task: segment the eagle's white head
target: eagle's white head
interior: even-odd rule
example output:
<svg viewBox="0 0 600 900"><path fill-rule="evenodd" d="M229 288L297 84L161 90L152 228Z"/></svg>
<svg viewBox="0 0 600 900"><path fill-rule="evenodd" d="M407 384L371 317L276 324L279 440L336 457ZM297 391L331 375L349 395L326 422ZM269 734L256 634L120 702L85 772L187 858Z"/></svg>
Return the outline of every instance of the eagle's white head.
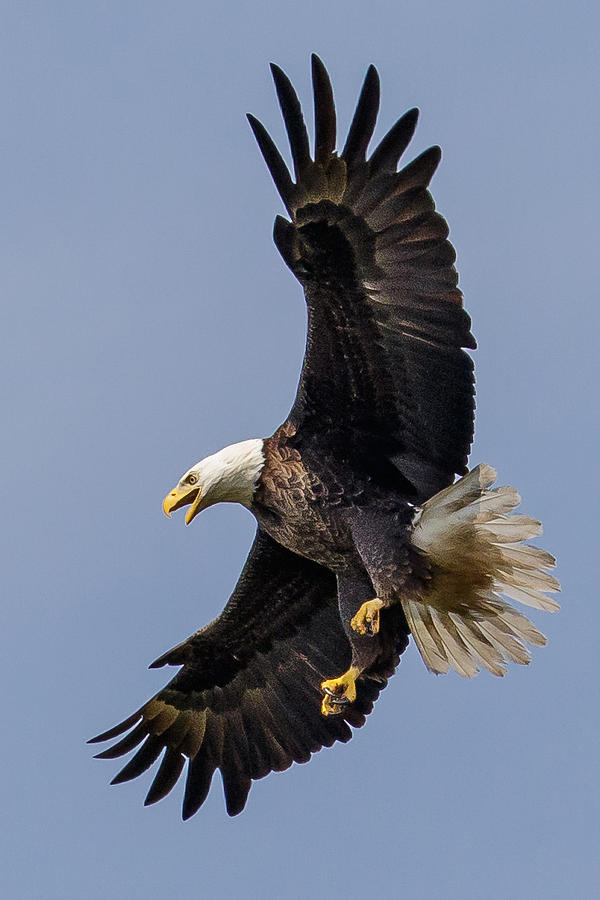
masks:
<svg viewBox="0 0 600 900"><path fill-rule="evenodd" d="M216 453L205 458L189 469L163 501L163 510L170 518L171 512L184 506L190 505L185 520L186 524L190 523L198 512L218 502L236 502L250 508L261 471L265 462L263 447L264 443L263 439L250 439L226 447Z"/></svg>

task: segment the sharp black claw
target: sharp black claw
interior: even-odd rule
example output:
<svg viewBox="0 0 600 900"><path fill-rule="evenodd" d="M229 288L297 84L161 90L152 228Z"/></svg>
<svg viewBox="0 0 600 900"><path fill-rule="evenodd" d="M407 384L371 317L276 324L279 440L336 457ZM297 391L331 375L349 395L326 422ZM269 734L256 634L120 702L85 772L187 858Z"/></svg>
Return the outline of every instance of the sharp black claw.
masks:
<svg viewBox="0 0 600 900"><path fill-rule="evenodd" d="M348 701L347 698L341 698L333 692L328 688L324 687L323 689L324 693L330 697L333 704L341 706L347 705Z"/></svg>

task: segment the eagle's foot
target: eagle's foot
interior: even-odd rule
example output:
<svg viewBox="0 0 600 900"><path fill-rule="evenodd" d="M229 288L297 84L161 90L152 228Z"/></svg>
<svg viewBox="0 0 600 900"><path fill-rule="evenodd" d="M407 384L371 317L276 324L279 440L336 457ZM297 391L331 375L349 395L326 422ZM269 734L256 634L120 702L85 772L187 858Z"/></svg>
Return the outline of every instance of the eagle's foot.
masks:
<svg viewBox="0 0 600 900"><path fill-rule="evenodd" d="M336 715L342 713L346 705L355 701L357 696L356 685L356 681L360 674L360 670L355 666L351 666L345 673L338 678L326 680L321 683L321 687L324 692L321 709L322 714L326 716L331 715Z"/></svg>
<svg viewBox="0 0 600 900"><path fill-rule="evenodd" d="M380 609L385 605L383 600L377 597L363 603L351 621L351 628L360 635L374 636L379 633L380 621Z"/></svg>

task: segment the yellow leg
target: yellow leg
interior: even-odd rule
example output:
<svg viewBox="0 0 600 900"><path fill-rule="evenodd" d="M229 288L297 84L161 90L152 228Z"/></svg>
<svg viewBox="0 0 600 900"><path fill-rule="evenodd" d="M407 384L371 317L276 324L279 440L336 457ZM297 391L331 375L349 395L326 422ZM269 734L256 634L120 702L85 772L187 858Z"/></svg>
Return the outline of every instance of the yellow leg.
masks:
<svg viewBox="0 0 600 900"><path fill-rule="evenodd" d="M351 628L360 635L365 635L374 636L379 632L380 616L378 611L385 605L383 601L377 597L372 600L367 601L363 603L351 621Z"/></svg>
<svg viewBox="0 0 600 900"><path fill-rule="evenodd" d="M324 716L340 714L348 703L353 703L356 699L356 685L355 683L361 672L359 668L355 666L351 666L345 673L338 678L326 680L321 683L321 687L325 693L322 702L321 711Z"/></svg>

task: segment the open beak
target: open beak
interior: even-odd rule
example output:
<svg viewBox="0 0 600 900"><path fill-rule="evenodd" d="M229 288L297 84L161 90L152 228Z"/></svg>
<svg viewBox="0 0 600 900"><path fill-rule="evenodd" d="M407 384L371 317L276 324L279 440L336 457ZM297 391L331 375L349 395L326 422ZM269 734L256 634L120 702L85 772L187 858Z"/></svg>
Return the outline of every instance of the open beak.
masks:
<svg viewBox="0 0 600 900"><path fill-rule="evenodd" d="M200 510L200 506L202 493L200 488L196 487L189 489L183 489L176 487L163 499L163 510L166 516L170 517L172 512L185 506L189 505L190 507L186 514L185 521L186 525L189 524Z"/></svg>

